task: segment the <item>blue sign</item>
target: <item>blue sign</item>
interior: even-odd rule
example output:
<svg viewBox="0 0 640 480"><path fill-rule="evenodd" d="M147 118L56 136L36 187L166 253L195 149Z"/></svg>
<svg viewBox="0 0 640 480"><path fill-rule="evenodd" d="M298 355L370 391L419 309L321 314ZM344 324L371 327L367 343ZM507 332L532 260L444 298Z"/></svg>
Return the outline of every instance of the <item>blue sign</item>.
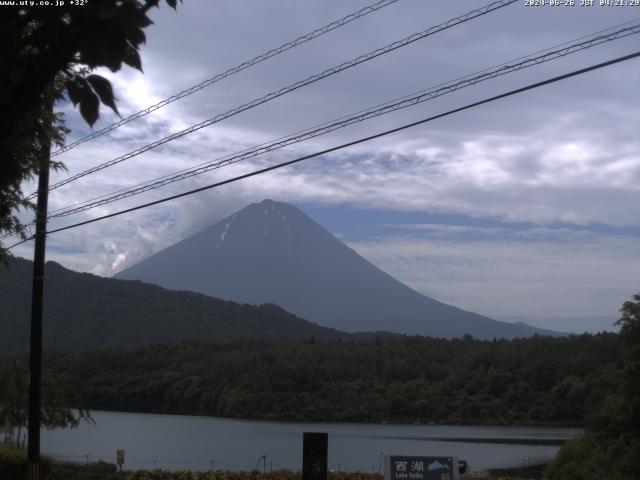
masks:
<svg viewBox="0 0 640 480"><path fill-rule="evenodd" d="M385 457L385 480L457 480L458 476L458 462L455 457L415 456L400 456L393 455Z"/></svg>

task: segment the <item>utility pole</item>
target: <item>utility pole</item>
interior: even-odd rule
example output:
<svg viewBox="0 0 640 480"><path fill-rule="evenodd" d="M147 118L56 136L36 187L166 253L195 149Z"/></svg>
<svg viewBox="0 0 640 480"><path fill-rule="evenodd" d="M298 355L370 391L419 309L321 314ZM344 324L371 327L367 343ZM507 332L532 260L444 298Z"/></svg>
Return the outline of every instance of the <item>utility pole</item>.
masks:
<svg viewBox="0 0 640 480"><path fill-rule="evenodd" d="M28 433L27 480L39 480L41 411L42 346L42 329L45 255L49 178L50 144L49 139L45 139L39 172L36 214L36 224L32 294L30 345L30 361L28 427Z"/></svg>

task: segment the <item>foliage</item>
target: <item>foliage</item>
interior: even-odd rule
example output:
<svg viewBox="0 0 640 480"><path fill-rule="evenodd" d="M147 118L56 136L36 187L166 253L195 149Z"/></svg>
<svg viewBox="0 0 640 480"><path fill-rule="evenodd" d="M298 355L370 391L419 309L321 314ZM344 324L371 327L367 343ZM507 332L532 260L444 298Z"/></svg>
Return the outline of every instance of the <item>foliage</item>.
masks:
<svg viewBox="0 0 640 480"><path fill-rule="evenodd" d="M26 478L26 469L27 455L25 449L20 449L7 445L0 445L0 480L16 480ZM40 460L41 469L46 473L48 473L52 464L51 458L45 455L41 455Z"/></svg>
<svg viewBox="0 0 640 480"><path fill-rule="evenodd" d="M152 470L125 471L121 473L117 471L115 465L100 462L95 464L85 465L63 464L53 464L46 480L178 480L302 480L301 472L294 472L286 470L280 470L264 473L256 470L239 472L216 470L218 471L199 472L186 470L176 471L170 471L158 469ZM382 480L382 476L376 474L335 472L329 472L327 480ZM0 475L0 480L10 480L4 477Z"/></svg>
<svg viewBox="0 0 640 480"><path fill-rule="evenodd" d="M339 342L329 343L258 344L253 342L211 345L188 343L177 345L151 346L136 350L109 350L47 354L46 364L60 374L94 409L164 413L208 415L239 418L284 419L289 420L477 424L582 425L586 411L591 411L620 380L617 356L620 340L617 334L603 334L561 338L539 337L509 341L479 341L468 338L449 340L418 337L381 340L380 344ZM11 360L11 356L0 357L0 364Z"/></svg>
<svg viewBox="0 0 640 480"><path fill-rule="evenodd" d="M638 380L640 376L640 295L633 295L633 301L626 301L621 309L622 317L618 322L621 326L620 337L623 350L623 364L621 380L609 393L588 421L585 435L562 447L556 459L550 467L549 474L551 479L568 480L579 479L628 480L640 478L640 395Z"/></svg>
<svg viewBox="0 0 640 480"><path fill-rule="evenodd" d="M124 480L125 476L118 471L115 464L100 461L100 462L85 465L62 463L54 463L51 468L45 480ZM147 478L150 480L154 477L148 476Z"/></svg>
<svg viewBox="0 0 640 480"><path fill-rule="evenodd" d="M25 112L24 118L25 126L19 135L7 140L11 145L11 156L4 157L4 161L0 163L0 233L7 232L12 232L24 237L26 229L17 216L17 209L22 208L33 208L33 203L23 196L21 189L21 183L25 180L31 178L35 172L39 171L42 160L48 156L49 143L59 147L63 145L66 135L69 131L65 126L63 113L53 113L51 106L54 101L62 98L62 82L56 81L53 88L47 90L43 96L45 100L30 112ZM50 160L50 168L58 170L63 168L63 164ZM0 151L5 151L3 134L0 132ZM0 260L5 254L0 242Z"/></svg>
<svg viewBox="0 0 640 480"><path fill-rule="evenodd" d="M12 364L0 369L0 384L2 388L0 392L0 425L6 425L9 430L5 443L15 442L16 446L21 446L22 429L26 429L28 417L28 370L25 364L16 359ZM67 384L57 375L50 371L45 371L43 374L41 419L42 425L50 429L72 427L77 427L81 419L92 423L92 418L78 393ZM76 407L73 411L69 405Z"/></svg>
<svg viewBox="0 0 640 480"><path fill-rule="evenodd" d="M92 126L98 118L100 102L117 112L114 95L109 80L90 72L99 67L106 67L114 72L119 70L123 63L139 70L143 69L138 51L145 40L144 29L152 23L146 14L150 8L158 5L159 0L102 0L88 2L80 7L68 2L55 8L25 3L17 8L7 8L0 17L0 109L0 209L0 233L24 233L24 227L15 214L17 208L33 208L22 193L21 184L35 176L50 142L60 145L66 132L61 115L53 114L53 102L60 99L62 91L66 91L69 100L79 107L82 117ZM178 0L165 0L173 9Z"/></svg>
<svg viewBox="0 0 640 480"><path fill-rule="evenodd" d="M181 341L197 339L210 342L231 342L246 338L260 338L271 341L297 341L313 337L318 340L361 338L317 325L299 318L274 305L243 305L190 292L177 292L141 282L110 279L71 271L49 261L46 265L45 292L46 317L43 324L45 349L69 350L88 349L99 347L123 347L147 345L154 343L177 343ZM28 323L23 320L29 315L33 263L17 258L10 258L5 272L0 265L0 331L0 351L24 351L28 344Z"/></svg>
<svg viewBox="0 0 640 480"><path fill-rule="evenodd" d="M549 479L572 480L637 480L638 476L638 458L640 458L640 441L636 438L628 442L615 438L604 441L595 435L591 431L587 431L583 436L564 445L561 449L548 470Z"/></svg>
<svg viewBox="0 0 640 480"><path fill-rule="evenodd" d="M620 333L625 345L625 369L624 367L625 379L622 391L624 408L627 414L625 430L620 430L636 439L640 439L640 382L637 380L640 379L640 294L633 295L633 301L626 301L621 309L622 316L618 323L621 327Z"/></svg>
<svg viewBox="0 0 640 480"><path fill-rule="evenodd" d="M539 464L533 464L517 466L496 468L492 468L488 470L491 479L502 480L518 479L525 480L544 479L544 471L547 463L541 463ZM470 474L461 477L462 479L469 478L478 478L475 474Z"/></svg>
<svg viewBox="0 0 640 480"><path fill-rule="evenodd" d="M8 434L6 434L5 443L11 443L15 441L16 446L20 447L22 443L22 428L27 425L28 411L27 412L28 379L27 372L22 363L16 361L12 368L8 368L3 371L0 370L0 384L4 385L0 393L0 425L8 427ZM13 431L17 427L17 432Z"/></svg>
<svg viewBox="0 0 640 480"><path fill-rule="evenodd" d="M224 471L220 470L203 472L199 472L187 470L172 471L157 469L118 472L115 465L103 462L85 465L76 464L52 463L50 459L45 459L45 466L47 471L46 480L302 480L302 473L285 470L279 470L263 473L257 470L251 471ZM354 472L333 472L328 472L328 480L383 480L382 476L377 474ZM25 477L6 475L8 469L4 470L5 460L0 446L0 480L14 480ZM499 475L500 476L481 477L487 480L515 480L520 479L524 477ZM21 465L24 465L24 454L21 458ZM8 464L16 464L10 459ZM470 478L462 475L461 479ZM526 478L539 478L527 476Z"/></svg>

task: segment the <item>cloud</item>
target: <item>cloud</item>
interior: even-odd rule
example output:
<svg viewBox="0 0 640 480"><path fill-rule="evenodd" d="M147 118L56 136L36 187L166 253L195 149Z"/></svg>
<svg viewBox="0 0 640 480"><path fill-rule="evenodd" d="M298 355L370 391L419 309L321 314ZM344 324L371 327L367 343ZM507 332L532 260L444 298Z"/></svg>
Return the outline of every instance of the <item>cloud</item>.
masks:
<svg viewBox="0 0 640 480"><path fill-rule="evenodd" d="M618 309L637 289L637 273L640 268L640 249L636 238L626 235L609 235L567 228L536 228L510 231L505 228L468 229L437 225L420 225L414 234L392 235L368 240L347 242L356 251L392 275L420 292L445 302L498 319L527 321L537 326L559 330L579 331L611 329L619 316ZM470 232L483 234L470 237Z"/></svg>
<svg viewBox="0 0 640 480"><path fill-rule="evenodd" d="M578 148L574 142L565 148L562 144L532 144L525 150L519 137L480 137L439 144L437 137L412 141L411 150L402 144L395 152L392 145L385 145L383 151L368 151L364 148L355 154L341 153L309 161L301 166L278 171L206 194L202 194L151 209L184 219L174 227L174 239L207 225L246 203L269 197L294 202L347 203L363 207L461 214L477 218L489 218L509 222L528 222L543 225L550 223L629 225L637 224L634 206L640 199L640 194L628 175L619 177L602 173L621 163L633 164L628 171L635 172L637 161L631 156L625 157L627 144L616 153L615 146L603 155L598 145L583 144L581 148L590 152L589 156L577 155L575 160L565 152ZM63 188L52 195L52 210L71 203L78 197L91 196L136 182L136 171L155 166L157 173L170 173L176 165L187 167L203 159L190 156L188 150L171 154L171 165L157 170L167 156L153 152L123 167L120 173L109 171L92 176L72 188ZM138 204L253 170L274 162L292 158L306 151L302 146L288 152L233 166L155 192L97 209L72 220L80 220ZM139 260L148 251L135 248L127 258ZM154 229L149 223L157 217L140 215L140 225ZM209 208L210 198L226 198L215 210ZM131 230L124 238L137 239L141 230ZM537 160L527 168L521 167L530 157ZM196 222L186 221L194 216L194 212L201 212ZM97 230L88 234L102 236L104 232ZM125 221L121 228L128 229L131 222ZM83 227L85 232L92 232L93 227ZM68 223L60 219L54 226ZM95 145L96 156L101 147ZM104 272L106 267L102 265L98 269ZM158 243L166 246L167 240Z"/></svg>
<svg viewBox="0 0 640 480"><path fill-rule="evenodd" d="M465 216L476 220L474 227L448 224L398 227L397 238L359 240L356 246L416 287L443 296L443 300L502 317L568 318L569 298L602 316L613 313L623 299L623 281L634 287L628 268L637 264L636 236L596 236L588 226L639 227L637 209L640 199L640 148L636 127L640 119L640 92L631 87L640 81L636 60L536 90L261 176L134 213L50 236L48 256L76 269L108 275L199 230L253 201L269 198L296 203L353 206L366 209ZM529 8L516 4L299 90L57 190L51 193L50 206L53 210L199 164L559 43L629 20L626 8ZM366 5L362 1L286 3L260 0L212 2L193 0L181 5L177 12L167 8L155 9L143 56L145 75L127 68L115 74L100 71L113 81L120 111L127 115ZM60 156L73 175L351 58L487 3L479 1L460 2L405 0L184 99ZM473 101L636 50L635 36L504 77L298 145L78 215L50 222L51 229L158 199L427 117ZM61 104L76 140L90 131L70 104ZM538 303L527 299L518 285L536 285L552 299L541 314ZM97 129L119 119L105 109ZM509 224L529 224L528 231L511 231ZM510 300L498 300L494 292L508 291ZM30 257L29 247L21 246L15 252ZM568 224L569 232L556 231L557 224ZM444 276L437 286L432 271ZM506 231L490 226L501 221ZM20 212L21 217L30 222L30 213ZM416 239L414 230L430 237ZM457 280L462 293L454 293ZM605 279L616 288L605 288Z"/></svg>

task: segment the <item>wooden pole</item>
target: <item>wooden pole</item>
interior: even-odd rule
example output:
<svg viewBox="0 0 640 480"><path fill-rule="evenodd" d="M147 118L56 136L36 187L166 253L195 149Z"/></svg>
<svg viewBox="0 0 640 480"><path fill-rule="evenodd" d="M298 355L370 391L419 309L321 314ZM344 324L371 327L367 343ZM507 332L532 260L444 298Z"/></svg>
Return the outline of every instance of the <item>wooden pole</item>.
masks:
<svg viewBox="0 0 640 480"><path fill-rule="evenodd" d="M36 214L36 224L32 294L30 345L30 370L29 393L28 426L28 453L27 457L28 467L27 480L39 480L40 446L41 411L42 343L42 329L46 235L48 197L49 179L50 144L47 139L40 165Z"/></svg>

